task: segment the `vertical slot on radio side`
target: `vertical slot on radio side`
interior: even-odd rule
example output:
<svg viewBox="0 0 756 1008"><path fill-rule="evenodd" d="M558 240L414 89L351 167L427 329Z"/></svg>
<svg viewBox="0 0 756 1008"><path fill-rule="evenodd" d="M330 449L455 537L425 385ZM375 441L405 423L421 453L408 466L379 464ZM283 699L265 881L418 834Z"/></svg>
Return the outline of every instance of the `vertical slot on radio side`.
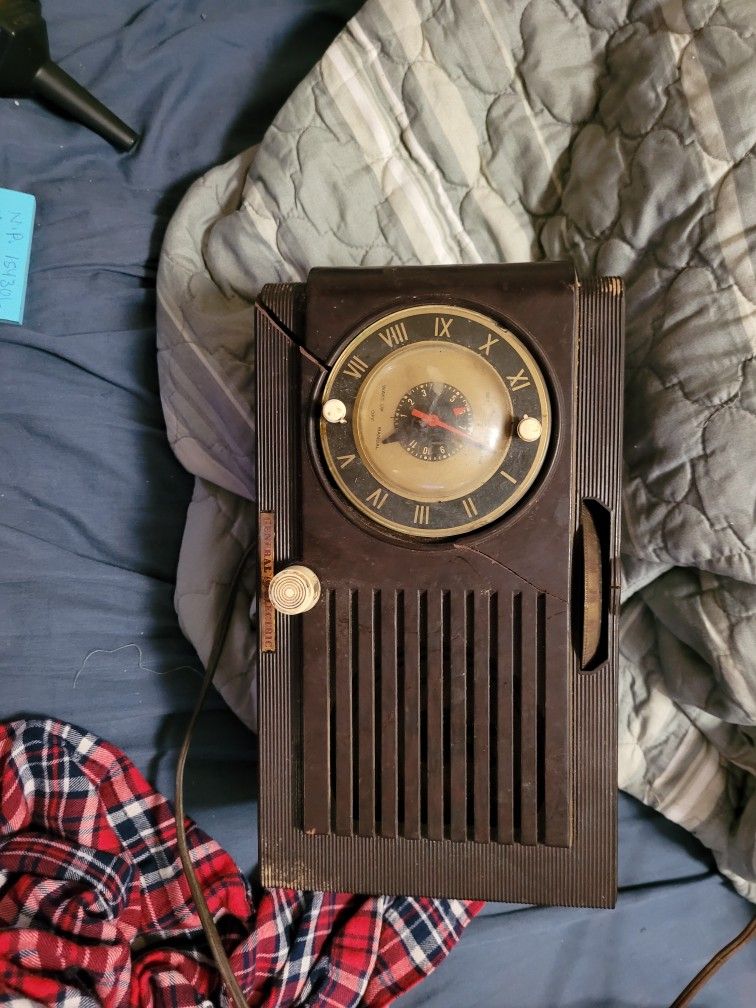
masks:
<svg viewBox="0 0 756 1008"><path fill-rule="evenodd" d="M595 499L585 499L580 506L580 520L574 543L572 571L572 627L573 645L579 658L581 671L588 672L596 670L608 660L608 621L611 593L611 568L610 557L611 517L609 511Z"/></svg>

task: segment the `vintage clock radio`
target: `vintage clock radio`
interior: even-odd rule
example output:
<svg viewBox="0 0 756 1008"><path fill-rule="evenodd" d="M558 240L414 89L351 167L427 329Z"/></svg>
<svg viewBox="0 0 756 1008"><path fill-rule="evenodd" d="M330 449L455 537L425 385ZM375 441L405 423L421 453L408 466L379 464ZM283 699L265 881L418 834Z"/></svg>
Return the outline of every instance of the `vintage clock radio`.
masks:
<svg viewBox="0 0 756 1008"><path fill-rule="evenodd" d="M264 286L256 306L258 499L259 517L260 862L264 886L611 907L616 894L616 672L624 293L616 277L579 283L570 264L314 269L306 282Z"/></svg>

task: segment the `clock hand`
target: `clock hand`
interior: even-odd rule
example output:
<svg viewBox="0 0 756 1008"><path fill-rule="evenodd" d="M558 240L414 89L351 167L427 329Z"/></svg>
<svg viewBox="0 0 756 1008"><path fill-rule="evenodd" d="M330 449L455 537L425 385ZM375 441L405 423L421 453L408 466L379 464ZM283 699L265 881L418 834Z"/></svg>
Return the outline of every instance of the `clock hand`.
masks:
<svg viewBox="0 0 756 1008"><path fill-rule="evenodd" d="M482 446L476 440L473 435L463 429L451 425L442 420L437 415L426 413L417 409L412 409L411 415L423 421L428 427L437 428L441 428L468 438L481 448Z"/></svg>
<svg viewBox="0 0 756 1008"><path fill-rule="evenodd" d="M393 432L382 439L382 444L387 444L395 442L399 440L399 434L397 430L394 430Z"/></svg>

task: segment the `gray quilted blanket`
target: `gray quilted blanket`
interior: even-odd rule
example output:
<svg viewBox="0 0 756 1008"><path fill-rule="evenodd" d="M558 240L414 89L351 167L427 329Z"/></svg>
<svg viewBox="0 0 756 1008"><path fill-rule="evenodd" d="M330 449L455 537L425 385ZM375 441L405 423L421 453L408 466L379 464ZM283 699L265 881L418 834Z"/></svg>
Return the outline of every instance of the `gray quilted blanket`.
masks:
<svg viewBox="0 0 756 1008"><path fill-rule="evenodd" d="M244 546L254 537L253 372L250 305L264 282L303 279L311 266L575 259L579 271L622 275L627 285L628 322L626 395L619 786L691 830L710 848L739 891L756 902L756 448L756 69L754 0L369 0L278 114L260 147L209 173L189 191L166 236L159 277L159 354L163 403L171 444L197 481L183 542L175 601L183 629L206 659L226 584ZM248 724L256 722L254 596L240 597L218 685L229 703Z"/></svg>

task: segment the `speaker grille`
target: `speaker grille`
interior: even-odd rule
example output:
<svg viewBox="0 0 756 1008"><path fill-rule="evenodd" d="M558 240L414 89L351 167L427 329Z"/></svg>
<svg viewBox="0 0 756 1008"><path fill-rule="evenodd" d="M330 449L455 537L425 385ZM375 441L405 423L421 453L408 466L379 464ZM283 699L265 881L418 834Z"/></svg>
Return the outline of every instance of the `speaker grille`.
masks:
<svg viewBox="0 0 756 1008"><path fill-rule="evenodd" d="M545 800L546 762L549 758L546 716L546 596L541 593L450 590L417 588L327 589L320 619L310 618L304 654L326 654L328 667L315 669L308 662L304 688L303 717L322 717L327 727L304 755L304 827L307 832L438 840L536 844L546 842L548 806Z"/></svg>

